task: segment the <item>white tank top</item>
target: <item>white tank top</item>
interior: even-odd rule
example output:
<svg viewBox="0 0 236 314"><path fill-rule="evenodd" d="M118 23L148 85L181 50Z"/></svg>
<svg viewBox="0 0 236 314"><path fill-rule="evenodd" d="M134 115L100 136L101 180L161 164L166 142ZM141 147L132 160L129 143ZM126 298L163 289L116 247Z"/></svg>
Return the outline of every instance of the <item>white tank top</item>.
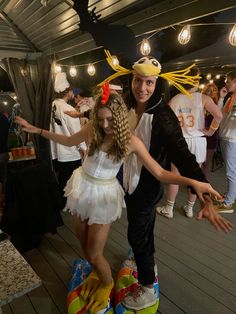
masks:
<svg viewBox="0 0 236 314"><path fill-rule="evenodd" d="M182 129L183 135L186 138L200 137L204 135L200 130L205 129L205 120L204 107L202 101L202 94L198 92L191 93L191 97L181 93L172 98L169 103L170 106L180 121L180 125Z"/></svg>

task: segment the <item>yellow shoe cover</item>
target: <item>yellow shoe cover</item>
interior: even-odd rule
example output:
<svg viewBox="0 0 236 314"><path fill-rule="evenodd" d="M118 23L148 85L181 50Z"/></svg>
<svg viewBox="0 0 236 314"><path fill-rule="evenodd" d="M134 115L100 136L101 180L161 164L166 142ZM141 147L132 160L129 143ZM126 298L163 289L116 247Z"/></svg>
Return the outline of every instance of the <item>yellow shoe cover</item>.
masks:
<svg viewBox="0 0 236 314"><path fill-rule="evenodd" d="M80 294L84 300L86 300L95 292L98 287L100 283L100 280L98 276L95 271L92 271L89 275L84 281L81 286L82 286L82 288Z"/></svg>
<svg viewBox="0 0 236 314"><path fill-rule="evenodd" d="M114 282L112 279L112 283L110 285L104 286L100 285L95 292L91 295L90 300L86 308L91 314L96 313L103 309L105 309L108 303L109 298L111 291L114 286Z"/></svg>

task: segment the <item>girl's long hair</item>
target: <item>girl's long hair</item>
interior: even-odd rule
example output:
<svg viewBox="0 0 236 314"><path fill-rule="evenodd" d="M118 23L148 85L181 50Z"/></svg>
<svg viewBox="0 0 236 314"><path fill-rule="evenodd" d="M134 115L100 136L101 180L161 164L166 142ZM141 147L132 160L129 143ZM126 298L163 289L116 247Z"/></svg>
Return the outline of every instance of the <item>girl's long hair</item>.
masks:
<svg viewBox="0 0 236 314"><path fill-rule="evenodd" d="M104 130L99 126L98 115L98 110L101 108L107 108L112 111L113 121L113 140L108 150L108 156L112 158L114 161L118 162L126 156L128 152L128 145L130 141L130 136L131 136L127 118L127 108L121 96L115 93L111 93L107 102L105 105L101 104L101 96L98 96L96 100L92 115L93 135L88 154L89 156L93 155L96 150L99 150L104 141L105 135Z"/></svg>

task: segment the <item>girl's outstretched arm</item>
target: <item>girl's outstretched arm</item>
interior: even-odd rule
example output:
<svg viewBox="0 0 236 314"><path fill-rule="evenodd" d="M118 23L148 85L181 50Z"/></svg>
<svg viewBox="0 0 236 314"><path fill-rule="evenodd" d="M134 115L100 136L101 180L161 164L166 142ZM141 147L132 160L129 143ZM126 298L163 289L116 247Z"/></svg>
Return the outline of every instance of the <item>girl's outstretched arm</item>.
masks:
<svg viewBox="0 0 236 314"><path fill-rule="evenodd" d="M136 154L139 158L143 164L152 175L156 177L159 181L170 184L176 184L181 185L192 186L198 196L200 201L205 202L203 194L207 193L216 198L221 200L221 195L216 191L212 188L210 184L202 182L189 178L178 175L166 170L159 165L151 156L142 142L142 141L135 136L131 136L130 151Z"/></svg>
<svg viewBox="0 0 236 314"><path fill-rule="evenodd" d="M17 116L15 120L17 124L21 125L23 131L30 133L38 134L48 139L66 146L76 146L83 142L88 142L91 135L92 127L90 123L86 124L80 131L70 136L68 136L51 132L47 130L39 128L29 123L24 119L21 117Z"/></svg>

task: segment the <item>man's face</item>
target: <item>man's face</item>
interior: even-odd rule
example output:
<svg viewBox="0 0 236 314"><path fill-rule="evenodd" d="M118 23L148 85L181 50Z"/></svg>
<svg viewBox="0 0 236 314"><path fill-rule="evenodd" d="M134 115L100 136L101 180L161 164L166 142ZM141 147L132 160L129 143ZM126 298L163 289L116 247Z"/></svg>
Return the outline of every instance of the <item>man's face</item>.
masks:
<svg viewBox="0 0 236 314"><path fill-rule="evenodd" d="M76 104L81 101L82 98L78 93L75 97L74 95L74 100L75 104Z"/></svg>
<svg viewBox="0 0 236 314"><path fill-rule="evenodd" d="M227 77L226 80L226 87L228 92L231 92L236 93L236 78L234 79L229 78L231 77Z"/></svg>
<svg viewBox="0 0 236 314"><path fill-rule="evenodd" d="M144 104L148 101L153 94L154 90L155 90L157 78L156 78L153 76L142 76L138 74L135 73L133 77L131 86L134 97L136 99L137 103Z"/></svg>

